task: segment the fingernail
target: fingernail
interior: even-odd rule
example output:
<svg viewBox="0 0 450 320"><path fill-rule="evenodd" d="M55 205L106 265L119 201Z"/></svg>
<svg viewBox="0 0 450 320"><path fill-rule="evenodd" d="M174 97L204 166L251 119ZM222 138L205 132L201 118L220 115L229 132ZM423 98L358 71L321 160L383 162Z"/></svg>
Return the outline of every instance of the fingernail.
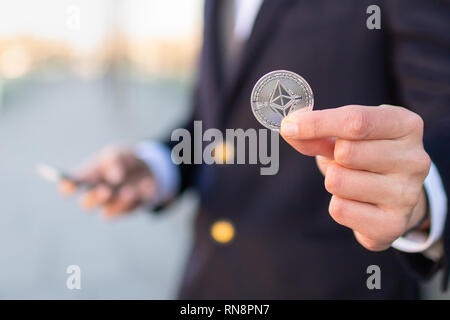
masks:
<svg viewBox="0 0 450 320"><path fill-rule="evenodd" d="M289 137L296 136L298 133L298 129L297 125L291 122L283 122L281 128L281 135L285 137Z"/></svg>

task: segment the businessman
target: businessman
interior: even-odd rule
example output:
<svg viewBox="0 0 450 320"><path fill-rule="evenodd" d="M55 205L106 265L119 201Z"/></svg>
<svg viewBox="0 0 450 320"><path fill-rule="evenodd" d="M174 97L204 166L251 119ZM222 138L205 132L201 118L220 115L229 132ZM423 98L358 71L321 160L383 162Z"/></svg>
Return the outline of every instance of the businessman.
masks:
<svg viewBox="0 0 450 320"><path fill-rule="evenodd" d="M450 183L450 68L450 0L400 0L378 1L352 0L242 0L207 0L205 7L204 40L194 101L194 114L184 127L192 131L193 120L202 120L204 128L261 128L250 110L249 99L253 84L265 73L280 69L293 71L307 79L315 93L315 112L294 112L284 119L281 126L280 167L278 175L260 176L258 167L250 165L174 165L169 158L172 144L145 141L127 150L116 148L106 150L77 172L78 178L98 185L82 199L84 207L101 207L105 215L112 217L151 204L162 214L166 205L187 187L198 190L201 201L195 225L195 241L183 278L179 297L196 299L247 298L291 299L302 298L418 298L417 280L428 278L441 268L444 272L442 287L447 285L450 242L450 226L446 217ZM213 228L222 220L227 220L234 234L225 244L214 237ZM367 26L367 9L371 4L380 7L381 29L372 29ZM379 266L381 273L381 288L367 287L368 266ZM60 186L67 192L74 187L67 181ZM114 193L111 185L120 186Z"/></svg>

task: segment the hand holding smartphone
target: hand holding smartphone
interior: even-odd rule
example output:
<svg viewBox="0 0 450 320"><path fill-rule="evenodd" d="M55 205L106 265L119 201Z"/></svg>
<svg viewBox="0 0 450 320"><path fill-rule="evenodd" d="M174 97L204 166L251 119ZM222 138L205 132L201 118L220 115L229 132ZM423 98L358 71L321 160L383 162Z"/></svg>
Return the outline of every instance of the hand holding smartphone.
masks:
<svg viewBox="0 0 450 320"><path fill-rule="evenodd" d="M67 195L73 195L79 190L81 194L81 199L80 204L84 209L89 210L96 208L100 208L106 218L112 218L131 211L142 205L150 204L154 198L156 193L156 186L151 172L147 165L135 155L133 151L126 149L115 147L111 147L101 151L78 170L72 174L67 173L52 166L47 164L40 164L36 167L38 175L49 181L57 183L62 194Z"/></svg>

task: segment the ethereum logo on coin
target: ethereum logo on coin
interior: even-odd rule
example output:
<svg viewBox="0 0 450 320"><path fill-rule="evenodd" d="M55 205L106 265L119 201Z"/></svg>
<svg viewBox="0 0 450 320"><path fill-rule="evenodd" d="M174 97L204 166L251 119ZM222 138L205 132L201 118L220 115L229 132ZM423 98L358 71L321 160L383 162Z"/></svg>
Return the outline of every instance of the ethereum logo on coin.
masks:
<svg viewBox="0 0 450 320"><path fill-rule="evenodd" d="M278 80L271 95L269 102L269 107L274 111L280 113L284 118L288 115L292 109L292 107L297 101L301 99L301 96L296 95L292 92L290 92L283 86L279 80Z"/></svg>
<svg viewBox="0 0 450 320"><path fill-rule="evenodd" d="M259 79L252 90L250 102L252 111L258 121L266 127L272 130L279 131L283 119L294 111L299 110L309 111L313 110L314 100L311 88L304 78L293 72L284 70L278 70L267 73Z"/></svg>

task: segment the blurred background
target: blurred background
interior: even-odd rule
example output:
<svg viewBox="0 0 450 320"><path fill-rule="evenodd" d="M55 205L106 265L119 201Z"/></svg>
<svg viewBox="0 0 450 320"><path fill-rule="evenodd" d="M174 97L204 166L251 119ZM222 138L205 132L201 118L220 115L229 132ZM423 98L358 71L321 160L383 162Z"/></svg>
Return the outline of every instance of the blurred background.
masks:
<svg viewBox="0 0 450 320"><path fill-rule="evenodd" d="M190 243L190 229L195 198L188 194L162 217L156 217L146 212L139 212L114 222L105 222L97 213L85 213L77 205L77 200L59 197L55 185L40 179L35 173L36 163L46 162L69 170L104 146L111 143L132 144L144 138L166 138L174 127L188 115L190 95L201 38L202 0L94 0L38 0L0 0L0 282L0 298L160 298L174 298ZM66 267L73 264L81 267L82 290L67 290L66 285Z"/></svg>
<svg viewBox="0 0 450 320"><path fill-rule="evenodd" d="M163 139L190 113L190 91L192 87L201 40L203 0L38 0L0 0L0 299L108 299L175 299L177 287L191 243L191 227L197 201L194 194L186 194L162 216L154 216L146 212L139 212L116 221L106 222L97 214L84 212L76 205L76 199L59 198L55 185L42 180L34 174L36 164L46 162L69 170L107 144L118 143L131 145L144 138ZM66 267L77 264L81 269L81 290L67 290L66 285ZM437 290L438 276L424 288L425 297L444 298Z"/></svg>

